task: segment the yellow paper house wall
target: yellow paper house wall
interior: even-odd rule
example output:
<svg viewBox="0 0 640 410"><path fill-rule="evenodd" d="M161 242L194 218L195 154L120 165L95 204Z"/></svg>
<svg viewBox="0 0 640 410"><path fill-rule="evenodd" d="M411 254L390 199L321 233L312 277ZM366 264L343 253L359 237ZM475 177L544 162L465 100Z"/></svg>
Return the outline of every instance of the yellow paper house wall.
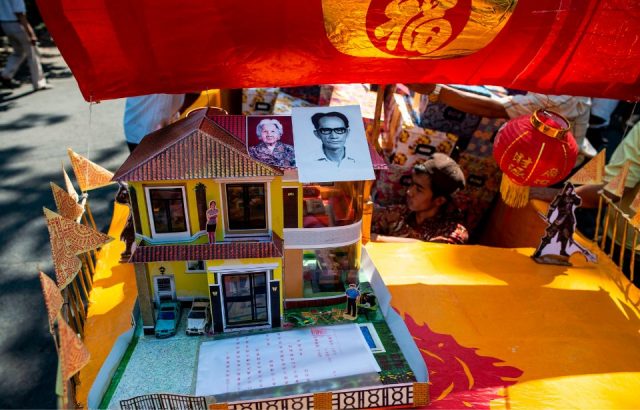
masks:
<svg viewBox="0 0 640 410"><path fill-rule="evenodd" d="M359 268L362 209L364 181L302 186L298 181L295 169L282 169L265 164L248 155L245 139L245 118L241 116L217 116L201 110L146 137L115 174L114 180L128 183L136 232L136 244L130 261L135 267L144 331L151 332L154 325L153 305L164 298L186 301L203 298L211 301L214 331L225 331L240 327L277 327L281 325L282 313L286 306L307 306L317 303L339 303L344 297L343 282L354 279ZM219 211L215 244L209 244L206 229L206 210L211 199L216 201Z"/></svg>
<svg viewBox="0 0 640 410"><path fill-rule="evenodd" d="M215 330L220 331L239 326L279 326L282 309L281 295L283 215L282 206L282 170L254 160L248 155L244 142L212 121L202 111L147 136L115 174L114 180L128 182L136 230L136 246L130 261L134 262L144 329L149 332L154 326L153 304L165 298L187 301L197 298L211 299ZM209 244L206 229L206 210L211 199L218 203L219 213L215 244Z"/></svg>

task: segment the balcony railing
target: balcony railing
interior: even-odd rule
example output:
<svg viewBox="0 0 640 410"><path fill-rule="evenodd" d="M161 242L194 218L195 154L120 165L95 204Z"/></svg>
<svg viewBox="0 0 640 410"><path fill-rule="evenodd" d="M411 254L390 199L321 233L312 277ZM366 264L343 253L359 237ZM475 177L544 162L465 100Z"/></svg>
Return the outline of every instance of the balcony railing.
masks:
<svg viewBox="0 0 640 410"><path fill-rule="evenodd" d="M593 240L602 251L606 253L617 266L622 270L625 264L625 257L629 256L628 266L630 282L633 282L635 277L635 266L636 250L638 243L638 238L640 229L632 223L630 216L622 211L614 202L600 190L595 232ZM629 234L631 234L631 246L626 246L629 239Z"/></svg>
<svg viewBox="0 0 640 410"><path fill-rule="evenodd" d="M252 410L280 409L284 410L301 409L334 410L371 408L406 407L418 407L427 405L429 401L429 389L427 383L404 383L402 384L386 385L356 389L343 390L335 392L314 393L284 397L225 403L208 403L204 397L167 394L151 394L120 401L120 407L124 410L188 409L195 409Z"/></svg>

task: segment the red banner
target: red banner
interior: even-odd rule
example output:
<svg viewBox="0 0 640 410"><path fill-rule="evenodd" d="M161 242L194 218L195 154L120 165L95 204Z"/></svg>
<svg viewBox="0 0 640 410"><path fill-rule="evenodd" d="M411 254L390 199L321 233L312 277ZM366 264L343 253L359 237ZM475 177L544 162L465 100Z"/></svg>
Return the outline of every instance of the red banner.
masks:
<svg viewBox="0 0 640 410"><path fill-rule="evenodd" d="M267 2L243 2L235 0L38 0L40 11L61 52L75 76L85 99L95 101L142 94L195 92L210 88L231 88L346 83L434 82L468 84L488 84L546 93L597 96L633 100L640 99L640 9L636 0L461 0L436 1L416 0L274 0Z"/></svg>

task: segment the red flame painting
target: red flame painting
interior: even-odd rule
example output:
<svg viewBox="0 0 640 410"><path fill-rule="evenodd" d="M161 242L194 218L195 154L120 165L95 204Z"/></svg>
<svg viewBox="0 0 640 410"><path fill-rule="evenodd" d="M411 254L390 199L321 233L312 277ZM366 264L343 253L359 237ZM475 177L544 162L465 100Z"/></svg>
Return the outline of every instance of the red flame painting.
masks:
<svg viewBox="0 0 640 410"><path fill-rule="evenodd" d="M423 356L429 372L431 402L428 409L459 409L463 408L484 409L489 409L491 400L504 398L499 389L514 385L523 372L518 368L504 365L502 360L491 357L481 356L476 353L476 348L462 346L450 335L434 333L427 324L418 325L410 315L405 315L404 319L407 326Z"/></svg>

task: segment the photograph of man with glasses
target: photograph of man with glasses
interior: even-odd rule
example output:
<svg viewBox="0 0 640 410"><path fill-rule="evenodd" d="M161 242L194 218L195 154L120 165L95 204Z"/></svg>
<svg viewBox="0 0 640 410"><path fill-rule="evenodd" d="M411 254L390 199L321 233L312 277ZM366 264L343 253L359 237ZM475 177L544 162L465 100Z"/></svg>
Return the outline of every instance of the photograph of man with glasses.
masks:
<svg viewBox="0 0 640 410"><path fill-rule="evenodd" d="M324 113L319 112L314 114L311 118L311 122L313 123L315 136L322 141L322 147L323 155L316 160L321 163L330 162L335 166L340 167L343 161L347 164L356 164L355 159L347 155L345 145L350 131L348 118L343 114L336 111Z"/></svg>
<svg viewBox="0 0 640 410"><path fill-rule="evenodd" d="M364 128L359 106L344 106L340 107L317 107L293 108L292 117L298 174L300 182L317 182L350 181L374 179L372 165Z"/></svg>

